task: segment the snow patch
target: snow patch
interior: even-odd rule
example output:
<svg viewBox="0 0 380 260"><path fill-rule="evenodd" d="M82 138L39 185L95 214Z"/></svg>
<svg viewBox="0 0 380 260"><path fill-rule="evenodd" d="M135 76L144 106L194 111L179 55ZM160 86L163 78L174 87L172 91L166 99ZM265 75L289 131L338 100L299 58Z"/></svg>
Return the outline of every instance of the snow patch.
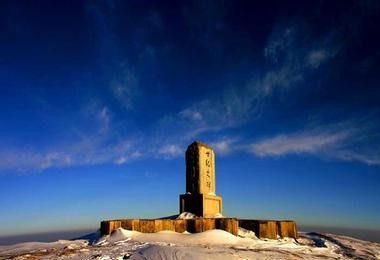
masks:
<svg viewBox="0 0 380 260"><path fill-rule="evenodd" d="M258 239L253 231L249 230L239 227L238 232L238 236L244 238L249 238L257 240Z"/></svg>
<svg viewBox="0 0 380 260"><path fill-rule="evenodd" d="M194 214L189 212L185 212L181 213L180 215L178 215L177 219L194 219L198 217Z"/></svg>
<svg viewBox="0 0 380 260"><path fill-rule="evenodd" d="M184 212L179 215L178 215L177 219L193 219L197 218L197 215L194 214L190 212ZM217 213L213 215L208 218L225 218L221 213Z"/></svg>

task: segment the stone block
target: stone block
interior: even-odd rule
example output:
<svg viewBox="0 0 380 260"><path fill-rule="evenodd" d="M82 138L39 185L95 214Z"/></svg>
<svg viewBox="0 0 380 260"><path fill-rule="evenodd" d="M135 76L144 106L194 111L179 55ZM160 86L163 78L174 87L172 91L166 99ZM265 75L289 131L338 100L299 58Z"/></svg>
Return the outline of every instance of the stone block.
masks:
<svg viewBox="0 0 380 260"><path fill-rule="evenodd" d="M111 234L111 232L121 227L121 221L117 220L113 220L109 221L102 221L101 224L101 233L107 235Z"/></svg>
<svg viewBox="0 0 380 260"><path fill-rule="evenodd" d="M163 223L161 219L156 219L155 221L154 219L155 229L154 227L154 232L159 232L163 230L163 227L162 223Z"/></svg>
<svg viewBox="0 0 380 260"><path fill-rule="evenodd" d="M191 233L198 233L203 232L203 219L201 218L197 218L195 219L189 219L185 220L186 222L186 231L190 232Z"/></svg>
<svg viewBox="0 0 380 260"><path fill-rule="evenodd" d="M204 219L203 220L203 231L211 230L216 229L216 223L215 219L206 218Z"/></svg>
<svg viewBox="0 0 380 260"><path fill-rule="evenodd" d="M284 220L286 221L277 221L278 235L279 233L280 237L285 237L298 238L298 232L296 224L294 221Z"/></svg>
<svg viewBox="0 0 380 260"><path fill-rule="evenodd" d="M139 232L146 233L154 233L155 231L155 220L150 220L144 219L139 221Z"/></svg>
<svg viewBox="0 0 380 260"><path fill-rule="evenodd" d="M264 220L260 220L259 223L259 228L258 233L260 238L266 238L273 239L277 239L278 232L277 231L277 222L275 221L267 220L269 221Z"/></svg>
<svg viewBox="0 0 380 260"><path fill-rule="evenodd" d="M190 212L198 216L207 218L212 217L219 213L222 214L222 199L220 196L205 194L181 194L180 197L180 213L185 212Z"/></svg>
<svg viewBox="0 0 380 260"><path fill-rule="evenodd" d="M256 220L243 219L239 219L239 227L241 227L247 230L253 231L257 237L259 236L258 232L259 228L259 222Z"/></svg>
<svg viewBox="0 0 380 260"><path fill-rule="evenodd" d="M162 221L162 230L176 231L176 227L175 222L177 220L164 219L160 220Z"/></svg>
<svg viewBox="0 0 380 260"><path fill-rule="evenodd" d="M215 227L218 229L224 230L234 235L236 235L238 234L238 230L239 224L238 220L234 218L219 218L215 219Z"/></svg>
<svg viewBox="0 0 380 260"><path fill-rule="evenodd" d="M298 233L296 223L293 221L283 221L261 220L255 220L239 219L239 226L245 229L250 230L254 232L258 238L262 238L277 239L277 236L283 237L287 237L298 238Z"/></svg>
<svg viewBox="0 0 380 260"><path fill-rule="evenodd" d="M187 222L187 231L191 233L196 233L196 229L195 224L196 226L195 221L195 219L190 219L186 220Z"/></svg>
<svg viewBox="0 0 380 260"><path fill-rule="evenodd" d="M186 220L178 219L179 220L174 220L175 232L182 233L186 231L187 229Z"/></svg>
<svg viewBox="0 0 380 260"><path fill-rule="evenodd" d="M198 233L203 232L203 218L196 218L194 224L195 222L194 228L195 226L195 233Z"/></svg>
<svg viewBox="0 0 380 260"><path fill-rule="evenodd" d="M132 219L131 222L131 230L138 231L140 231L140 220L138 219Z"/></svg>
<svg viewBox="0 0 380 260"><path fill-rule="evenodd" d="M113 221L113 229L115 230L119 228L121 228L121 221L120 220L117 220Z"/></svg>
<svg viewBox="0 0 380 260"><path fill-rule="evenodd" d="M131 220L121 220L121 227L124 229L128 230L132 230Z"/></svg>
<svg viewBox="0 0 380 260"><path fill-rule="evenodd" d="M104 235L109 235L111 231L110 230L110 221L101 221L100 230L101 234Z"/></svg>

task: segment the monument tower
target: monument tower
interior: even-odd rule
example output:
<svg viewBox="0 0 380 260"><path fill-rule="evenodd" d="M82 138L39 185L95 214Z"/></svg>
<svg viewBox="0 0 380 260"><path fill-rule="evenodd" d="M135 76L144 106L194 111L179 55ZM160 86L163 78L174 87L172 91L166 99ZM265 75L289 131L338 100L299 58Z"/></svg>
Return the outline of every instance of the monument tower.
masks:
<svg viewBox="0 0 380 260"><path fill-rule="evenodd" d="M126 219L106 220L101 222L100 230L102 235L108 235L116 229L121 228L147 233L151 233L166 230L182 233L186 231L192 233L197 233L209 230L216 229L224 230L236 236L240 227L254 232L258 238L263 238L276 239L279 237L289 237L298 238L298 234L296 222L287 220L266 220L240 219L220 216L222 213L222 198L215 194L216 189L215 176L215 155L213 150L209 145L196 141L189 145L186 151L186 194L180 195L180 213L186 212L190 212L198 216L194 218L187 219L180 216L174 219L170 218L148 219Z"/></svg>
<svg viewBox="0 0 380 260"><path fill-rule="evenodd" d="M207 145L197 141L196 141L189 145L186 151L186 194L180 195L180 213L185 212L190 212L200 217L213 217L218 214L222 214L222 198L215 194L216 189L215 178L215 155L213 149Z"/></svg>

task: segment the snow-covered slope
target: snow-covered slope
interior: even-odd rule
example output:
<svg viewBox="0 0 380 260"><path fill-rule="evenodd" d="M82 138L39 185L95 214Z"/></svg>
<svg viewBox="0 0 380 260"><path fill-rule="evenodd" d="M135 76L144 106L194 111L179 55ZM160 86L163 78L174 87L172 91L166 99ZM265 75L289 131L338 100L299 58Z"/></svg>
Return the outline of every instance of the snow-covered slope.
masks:
<svg viewBox="0 0 380 260"><path fill-rule="evenodd" d="M308 233L302 233L300 239L264 240L257 239L252 232L243 229L239 229L239 237L221 230L212 230L195 234L183 233L183 234L167 231L151 234L125 230L120 228L110 235L102 237L93 243L83 239L71 241L59 241L52 243L23 243L10 246L0 246L0 259L122 259L380 259L380 244L355 239L348 237L328 234Z"/></svg>

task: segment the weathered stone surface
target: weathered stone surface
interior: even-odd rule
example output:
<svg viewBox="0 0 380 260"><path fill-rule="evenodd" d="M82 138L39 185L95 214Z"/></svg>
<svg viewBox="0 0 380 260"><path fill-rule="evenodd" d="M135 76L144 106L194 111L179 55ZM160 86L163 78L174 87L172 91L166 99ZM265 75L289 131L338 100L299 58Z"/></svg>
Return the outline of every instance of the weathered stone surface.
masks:
<svg viewBox="0 0 380 260"><path fill-rule="evenodd" d="M139 224L140 220L138 219L132 219L131 222L132 230L140 231L140 222Z"/></svg>
<svg viewBox="0 0 380 260"><path fill-rule="evenodd" d="M168 219L134 219L116 220L102 221L100 230L102 235L106 235L110 234L115 230L120 227L125 229L137 231L145 233L151 233L166 230L174 231L180 233L187 231L191 233L198 233L215 228L224 230L233 234L237 236L238 230L238 220L234 218L223 218L219 219L215 218L197 218L195 219L178 219L174 220Z"/></svg>
<svg viewBox="0 0 380 260"><path fill-rule="evenodd" d="M112 221L101 221L100 228L100 230L101 234L106 235L106 234L110 234L112 230L110 230L110 222Z"/></svg>
<svg viewBox="0 0 380 260"><path fill-rule="evenodd" d="M187 229L186 220L174 220L175 232L182 233L186 231Z"/></svg>
<svg viewBox="0 0 380 260"><path fill-rule="evenodd" d="M278 232L277 228L277 224L276 221L259 221L259 237L262 238L277 239Z"/></svg>
<svg viewBox="0 0 380 260"><path fill-rule="evenodd" d="M166 219L162 219L161 221L162 225L162 230L166 230L180 232L176 230L180 230L181 229L176 229L176 225L174 224L176 224L175 220Z"/></svg>
<svg viewBox="0 0 380 260"><path fill-rule="evenodd" d="M129 220L121 220L121 227L128 230L131 230L132 224L131 226L131 221Z"/></svg>
<svg viewBox="0 0 380 260"><path fill-rule="evenodd" d="M298 234L296 222L287 220L283 221L265 220L258 220L242 219L238 220L234 218L198 218L194 219L178 219L174 220L168 219L132 219L118 220L102 221L100 230L102 235L107 235L118 228L121 227L125 229L138 231L145 233L150 233L168 230L182 233L185 231L192 233L197 233L213 229L219 229L224 230L232 234L237 235L239 226L248 230L252 230L258 238L264 239L262 238L277 239L278 237L285 237L298 238Z"/></svg>
<svg viewBox="0 0 380 260"><path fill-rule="evenodd" d="M198 233L203 232L203 219L201 218L197 219L190 219L186 220L187 231L191 233Z"/></svg>
<svg viewBox="0 0 380 260"><path fill-rule="evenodd" d="M155 232L163 231L163 222L157 219L158 220L154 220L155 228L154 227Z"/></svg>
<svg viewBox="0 0 380 260"><path fill-rule="evenodd" d="M245 229L250 230L254 232L258 238L262 238L277 239L277 237L285 237L298 238L298 233L295 221L285 221L263 220L255 220L239 219L239 226Z"/></svg>
<svg viewBox="0 0 380 260"><path fill-rule="evenodd" d="M213 219L205 218L207 219L203 219L203 231L211 230L216 229L216 221Z"/></svg>
<svg viewBox="0 0 380 260"><path fill-rule="evenodd" d="M215 194L215 157L213 149L207 145L200 142L194 142L187 148L186 155L186 192L193 194L206 194L211 193Z"/></svg>
<svg viewBox="0 0 380 260"><path fill-rule="evenodd" d="M280 237L285 237L298 238L298 232L296 224L294 221L284 220L286 221L277 221L278 231L278 235L279 233Z"/></svg>
<svg viewBox="0 0 380 260"><path fill-rule="evenodd" d="M194 142L187 148L186 155L186 194L180 195L180 213L185 212L190 212L202 217L212 217L219 213L220 215L222 212L222 198L215 195L216 188L215 177L215 154L211 147L200 142Z"/></svg>
<svg viewBox="0 0 380 260"><path fill-rule="evenodd" d="M278 235L277 229L277 225L276 221L258 220L239 220L239 226L248 230L255 232L255 233L258 238L262 238L277 239L277 233Z"/></svg>
<svg viewBox="0 0 380 260"><path fill-rule="evenodd" d="M241 227L245 229L250 230L254 232L255 232L256 236L258 236L258 232L257 232L259 229L259 222L257 220L243 219L239 219L239 227Z"/></svg>
<svg viewBox="0 0 380 260"><path fill-rule="evenodd" d="M206 218L213 217L218 213L222 213L222 198L219 196L204 194L184 194L180 196L180 212L190 212L195 214L198 216L202 216Z"/></svg>
<svg viewBox="0 0 380 260"><path fill-rule="evenodd" d="M234 220L236 220L237 219L227 218L218 218L220 219L216 219L216 228L224 230L232 234L237 235L238 233L239 222Z"/></svg>
<svg viewBox="0 0 380 260"><path fill-rule="evenodd" d="M140 220L139 223L139 231L143 233L154 233L156 225L155 224L155 220Z"/></svg>

